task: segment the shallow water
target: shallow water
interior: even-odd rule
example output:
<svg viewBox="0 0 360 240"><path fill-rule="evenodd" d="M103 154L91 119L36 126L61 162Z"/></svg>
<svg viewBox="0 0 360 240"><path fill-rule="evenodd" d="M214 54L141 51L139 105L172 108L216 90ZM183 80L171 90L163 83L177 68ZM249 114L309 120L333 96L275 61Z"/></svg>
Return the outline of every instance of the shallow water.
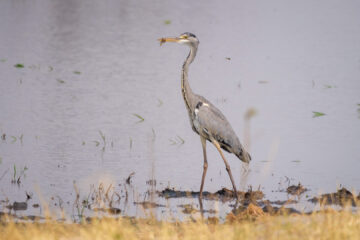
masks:
<svg viewBox="0 0 360 240"><path fill-rule="evenodd" d="M131 202L148 199L147 191L152 188L145 181L156 179L156 189L161 190L168 186L180 190L199 190L202 169L202 152L199 137L192 132L180 91L180 69L189 49L172 44L166 44L160 48L156 39L165 36L175 36L186 31L195 33L200 40L199 52L190 70L190 83L194 91L204 96L216 105L226 116L241 140L247 144L253 159L246 175L242 174L244 166L234 155L227 155L237 184L243 190L260 187L269 200L287 199L287 194L282 191L290 184L301 183L310 190L306 194L312 197L320 192L334 191L340 184L356 191L360 191L360 109L360 5L358 1L304 1L290 2L281 0L263 3L248 1L231 1L224 3L213 1L153 1L105 1L7 1L0 1L0 135L6 134L5 140L0 140L0 200L22 201L26 198L25 191L33 193L32 203L49 202L51 209L58 210L58 196L64 201L67 211L71 211L75 199L74 180L82 196L87 196L91 184L112 183L118 192L124 191L125 179L134 171L129 188L129 205L121 201L124 215L140 215L139 207ZM222 187L232 188L221 158L214 147L208 144L209 166L204 190L215 192ZM17 177L21 169L27 168L19 186L11 183L16 165ZM249 109L255 109L257 114L246 124L244 116ZM162 204L176 206L183 200L159 200ZM42 210L29 207L26 214L42 214ZM327 114L313 119L313 111ZM310 208L304 195L302 209ZM214 208L217 203L209 202L209 208ZM228 210L227 204L216 207ZM14 68L19 62L25 68ZM143 123L134 113L144 118Z"/></svg>

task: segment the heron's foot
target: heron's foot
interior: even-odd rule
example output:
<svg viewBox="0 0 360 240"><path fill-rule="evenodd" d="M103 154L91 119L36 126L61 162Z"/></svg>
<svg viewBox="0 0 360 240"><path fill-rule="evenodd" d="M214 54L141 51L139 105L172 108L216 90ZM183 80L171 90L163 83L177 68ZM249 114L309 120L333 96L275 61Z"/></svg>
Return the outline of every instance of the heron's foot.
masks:
<svg viewBox="0 0 360 240"><path fill-rule="evenodd" d="M238 203L239 199L240 201L239 196L237 191L234 191L234 192L235 197Z"/></svg>

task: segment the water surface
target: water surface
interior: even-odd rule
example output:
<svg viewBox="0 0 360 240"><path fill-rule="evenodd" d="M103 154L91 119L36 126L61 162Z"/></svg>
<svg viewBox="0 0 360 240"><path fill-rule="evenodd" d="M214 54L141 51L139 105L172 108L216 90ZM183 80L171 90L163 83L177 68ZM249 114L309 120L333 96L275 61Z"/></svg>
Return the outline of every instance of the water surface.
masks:
<svg viewBox="0 0 360 240"><path fill-rule="evenodd" d="M320 192L333 191L341 185L358 192L360 188L360 105L360 5L358 1L273 1L269 2L239 1L220 2L216 1L105 1L9 1L0 2L0 135L7 135L0 143L0 184L0 200L21 201L26 199L25 191L33 193L32 202L50 202L50 208L58 209L58 196L64 201L67 211L71 212L75 198L74 181L79 188L82 196L87 196L91 184L108 183L124 194L124 184L127 177L134 172L129 190L130 202L148 199L147 191L152 188L145 181L156 179L156 189L161 190L168 186L180 190L199 190L203 160L200 139L191 130L180 90L180 73L182 63L188 51L185 47L166 43L161 49L156 39L165 36L175 36L186 31L193 32L200 40L198 55L190 69L190 83L193 91L204 96L216 105L226 116L241 140L247 145L253 159L247 174L243 174L244 165L234 155L227 155L238 187L244 191L250 186L261 189L269 199L287 199L287 194L282 192L288 185L300 182L310 190L306 195L313 196ZM215 148L208 143L209 166L204 190L215 192L223 187L232 188L222 161ZM124 215L139 215L138 205L121 203ZM17 174L26 166L26 177L22 176L20 186L11 183L16 165ZM255 109L257 114L246 124L244 116L249 109ZM176 206L183 201L158 199L162 204ZM27 214L42 214L39 209L29 207ZM308 208L305 195L299 208ZM313 112L323 112L324 116L313 118ZM228 205L220 205L220 211L228 212ZM13 67L20 62L25 68ZM212 209L218 203L208 203ZM166 210L159 210L159 216Z"/></svg>

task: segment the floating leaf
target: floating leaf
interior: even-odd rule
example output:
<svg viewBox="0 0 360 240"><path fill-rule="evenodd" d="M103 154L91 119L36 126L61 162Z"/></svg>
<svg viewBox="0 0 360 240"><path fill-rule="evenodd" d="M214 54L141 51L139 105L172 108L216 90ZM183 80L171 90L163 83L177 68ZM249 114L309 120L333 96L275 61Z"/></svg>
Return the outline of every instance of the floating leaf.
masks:
<svg viewBox="0 0 360 240"><path fill-rule="evenodd" d="M178 135L176 135L176 137L172 139L169 139L171 145L183 145L185 142L185 140Z"/></svg>
<svg viewBox="0 0 360 240"><path fill-rule="evenodd" d="M18 139L14 136L11 136L12 140L12 143L15 143L17 140Z"/></svg>
<svg viewBox="0 0 360 240"><path fill-rule="evenodd" d="M49 72L52 72L54 68L52 66L48 66L49 70Z"/></svg>
<svg viewBox="0 0 360 240"><path fill-rule="evenodd" d="M171 143L171 145L175 145L176 143L177 142L172 139L169 139L169 140Z"/></svg>
<svg viewBox="0 0 360 240"><path fill-rule="evenodd" d="M21 134L19 138L21 143L22 145L23 143L23 134Z"/></svg>
<svg viewBox="0 0 360 240"><path fill-rule="evenodd" d="M74 74L80 75L82 73L79 71L73 71Z"/></svg>
<svg viewBox="0 0 360 240"><path fill-rule="evenodd" d="M14 65L14 67L19 68L24 68L24 65L19 63L18 63Z"/></svg>
<svg viewBox="0 0 360 240"><path fill-rule="evenodd" d="M269 81L261 80L257 82L260 84L267 84L268 82Z"/></svg>
<svg viewBox="0 0 360 240"><path fill-rule="evenodd" d="M132 149L133 141L131 137L129 139L129 145L130 149Z"/></svg>
<svg viewBox="0 0 360 240"><path fill-rule="evenodd" d="M164 24L168 25L171 24L171 20L166 20L165 19Z"/></svg>
<svg viewBox="0 0 360 240"><path fill-rule="evenodd" d="M96 145L97 148L100 144L100 142L98 141L94 141Z"/></svg>
<svg viewBox="0 0 360 240"><path fill-rule="evenodd" d="M2 162L2 157L0 157L0 165Z"/></svg>
<svg viewBox="0 0 360 240"><path fill-rule="evenodd" d="M293 160L292 162L296 163L300 163L302 161L298 160Z"/></svg>
<svg viewBox="0 0 360 240"><path fill-rule="evenodd" d="M138 114L134 113L133 115L141 120L138 121L138 123L145 121L144 120L144 118Z"/></svg>
<svg viewBox="0 0 360 240"><path fill-rule="evenodd" d="M232 59L230 57L226 57L225 59L230 61Z"/></svg>
<svg viewBox="0 0 360 240"><path fill-rule="evenodd" d="M313 111L313 118L323 116L327 114L321 112L317 112Z"/></svg>
<svg viewBox="0 0 360 240"><path fill-rule="evenodd" d="M86 143L85 141L82 141L82 142L83 147Z"/></svg>
<svg viewBox="0 0 360 240"><path fill-rule="evenodd" d="M180 140L180 144L184 144L185 143L184 139L177 135L178 139Z"/></svg>
<svg viewBox="0 0 360 240"><path fill-rule="evenodd" d="M158 99L158 105L157 106L159 107L163 105L163 101L162 100L158 98L157 101Z"/></svg>
<svg viewBox="0 0 360 240"><path fill-rule="evenodd" d="M4 62L3 63L7 61L6 59L0 59L0 62Z"/></svg>
<svg viewBox="0 0 360 240"><path fill-rule="evenodd" d="M332 88L336 88L336 86L328 85L324 85L324 88L328 89Z"/></svg>
<svg viewBox="0 0 360 240"><path fill-rule="evenodd" d="M61 79L56 79L57 81L58 82L62 84L66 82L65 81Z"/></svg>

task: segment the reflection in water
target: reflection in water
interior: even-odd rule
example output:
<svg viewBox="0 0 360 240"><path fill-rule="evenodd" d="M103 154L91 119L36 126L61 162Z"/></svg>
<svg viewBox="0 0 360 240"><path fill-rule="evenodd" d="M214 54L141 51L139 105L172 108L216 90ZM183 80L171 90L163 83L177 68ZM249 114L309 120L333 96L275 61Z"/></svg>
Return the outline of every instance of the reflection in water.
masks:
<svg viewBox="0 0 360 240"><path fill-rule="evenodd" d="M254 2L234 1L227 3L200 1L187 5L177 1L150 3L143 1L80 2L76 1L5 1L0 2L0 30L3 34L0 40L0 137L0 163L1 201L0 211L8 211L7 205L26 201L26 192L33 193L26 210L16 212L20 215L43 215L42 210L31 205L48 203L53 210L62 208L70 216L76 195L72 185L75 180L81 196L88 196L90 186L97 186L106 177L116 193L122 192L120 202L112 207L121 209L121 214L131 216L144 214L144 210L132 202L154 202L167 208L149 208L159 217L176 215L180 206L189 204L199 208L198 199L162 199L153 193L170 187L180 191L198 190L203 162L201 144L189 128L188 118L180 93L180 65L187 52L180 47L161 49L156 41L160 36L175 35L187 31L194 32L201 40L201 46L189 74L194 92L209 97L226 116L245 146L251 149L253 160L249 166L242 166L234 156L226 155L232 168L235 181L243 191L252 186L255 190L259 187L271 201L288 199L286 191L279 191L299 182L309 190L305 195L314 196L320 192L333 192L338 184L358 191L360 155L359 141L360 131L358 108L360 84L359 77L360 41L358 1L350 1L346 4L326 1L303 1L300 5L279 0L260 5ZM222 161L214 147L208 147L209 166L204 190L210 192L230 186ZM17 169L28 168L19 186L11 185L15 164ZM231 204L219 202L219 215L223 216L231 210ZM202 203L205 212L218 203L205 199ZM310 209L306 197L302 197L299 208ZM131 172L135 172L130 185L124 183ZM141 115L145 120L139 124L133 114ZM290 180L279 188L279 182L286 177ZM323 112L324 116L312 118L314 112ZM15 64L22 64L25 68L15 68ZM157 185L146 185L150 180ZM168 18L172 24L163 24ZM174 138L180 143L172 145Z"/></svg>

